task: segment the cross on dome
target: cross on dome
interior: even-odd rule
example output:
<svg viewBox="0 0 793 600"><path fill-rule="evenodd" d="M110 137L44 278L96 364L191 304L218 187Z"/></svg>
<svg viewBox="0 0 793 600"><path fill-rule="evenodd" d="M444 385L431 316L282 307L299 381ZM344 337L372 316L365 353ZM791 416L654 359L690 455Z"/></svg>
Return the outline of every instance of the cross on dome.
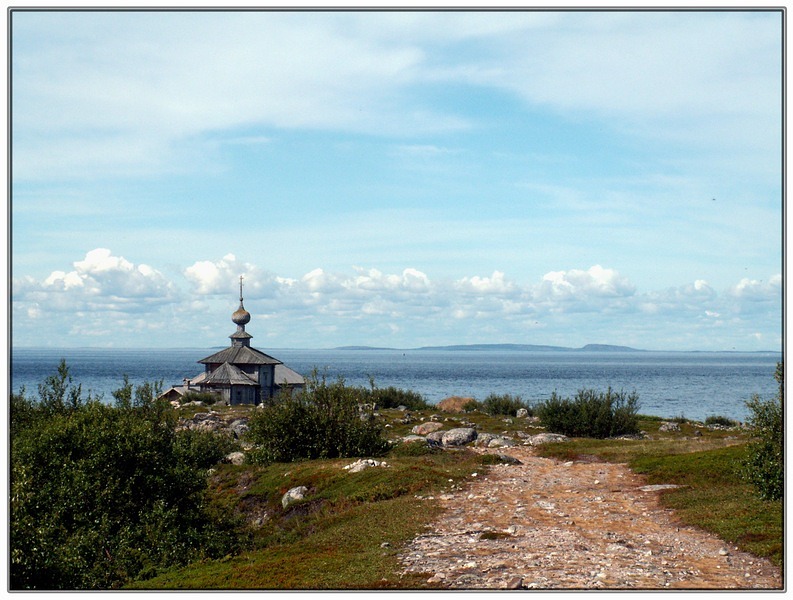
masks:
<svg viewBox="0 0 793 600"><path fill-rule="evenodd" d="M243 277L241 274L240 279L240 303L239 307L232 315L232 321L238 325L238 331L244 331L246 323L250 322L251 316L249 312L244 309L243 302Z"/></svg>

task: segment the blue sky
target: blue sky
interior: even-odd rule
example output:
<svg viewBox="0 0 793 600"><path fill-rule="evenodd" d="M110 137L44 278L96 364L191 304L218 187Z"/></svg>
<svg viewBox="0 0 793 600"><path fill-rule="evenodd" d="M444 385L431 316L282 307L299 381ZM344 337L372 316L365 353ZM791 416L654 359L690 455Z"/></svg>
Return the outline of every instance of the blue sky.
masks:
<svg viewBox="0 0 793 600"><path fill-rule="evenodd" d="M463 343L622 344L648 349L777 350L782 344L781 12L741 11L606 11L426 12L405 10L365 12L117 12L15 11L12 15L12 187L11 210L12 344L22 346L204 347L227 344L242 274L254 346L266 348L366 345L401 347Z"/></svg>

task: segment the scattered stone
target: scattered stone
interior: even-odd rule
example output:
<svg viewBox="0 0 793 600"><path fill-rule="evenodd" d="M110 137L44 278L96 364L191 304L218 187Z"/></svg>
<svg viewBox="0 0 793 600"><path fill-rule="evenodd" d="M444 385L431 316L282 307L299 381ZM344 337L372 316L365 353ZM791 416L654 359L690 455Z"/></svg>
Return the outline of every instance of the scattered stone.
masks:
<svg viewBox="0 0 793 600"><path fill-rule="evenodd" d="M443 424L439 422L434 421L430 421L417 425L412 428L412 433L418 435L426 435L433 432L437 431L443 428Z"/></svg>
<svg viewBox="0 0 793 600"><path fill-rule="evenodd" d="M497 436L494 434L484 432L486 433L479 433L474 443L475 447L487 447L491 440L495 439Z"/></svg>
<svg viewBox="0 0 793 600"><path fill-rule="evenodd" d="M673 484L658 484L652 485L643 486L639 488L642 491L647 492L651 492L678 488L683 486Z"/></svg>
<svg viewBox="0 0 793 600"><path fill-rule="evenodd" d="M515 465L519 465L524 464L519 459L513 456L506 454L495 454L498 458L501 463L506 464Z"/></svg>
<svg viewBox="0 0 793 600"><path fill-rule="evenodd" d="M240 438L244 436L249 430L249 424L247 418L243 418L232 421L228 428L234 433L236 438Z"/></svg>
<svg viewBox="0 0 793 600"><path fill-rule="evenodd" d="M523 577L515 577L511 579L506 583L505 589L523 589Z"/></svg>
<svg viewBox="0 0 793 600"><path fill-rule="evenodd" d="M487 447L491 448L508 447L512 447L517 445L515 441L505 437L501 436L495 436L488 442Z"/></svg>
<svg viewBox="0 0 793 600"><path fill-rule="evenodd" d="M568 437L562 434L546 433L541 433L527 438L527 443L532 446L545 444L548 443L559 443L568 441Z"/></svg>
<svg viewBox="0 0 793 600"><path fill-rule="evenodd" d="M379 461L372 459L359 459L359 460L347 465L342 468L345 470L347 470L351 473L357 473L362 471L368 468L377 467L388 467L389 465L384 461Z"/></svg>
<svg viewBox="0 0 793 600"><path fill-rule="evenodd" d="M680 427L679 423L675 422L663 422L659 428L659 432L680 432Z"/></svg>
<svg viewBox="0 0 793 600"><path fill-rule="evenodd" d="M289 489L282 498L281 502L283 508L285 508L294 502L304 499L305 495L308 491L308 488L305 486L300 486Z"/></svg>
<svg viewBox="0 0 793 600"><path fill-rule="evenodd" d="M224 463L230 464L238 466L244 464L245 456L243 452L233 452L226 455L223 460Z"/></svg>
<svg viewBox="0 0 793 600"><path fill-rule="evenodd" d="M428 434L425 439L428 445L433 446L441 446L443 443L442 439L445 431L436 431Z"/></svg>
<svg viewBox="0 0 793 600"><path fill-rule="evenodd" d="M444 432L442 439L442 444L445 446L462 446L474 441L477 437L477 433L475 429L468 427L457 428Z"/></svg>

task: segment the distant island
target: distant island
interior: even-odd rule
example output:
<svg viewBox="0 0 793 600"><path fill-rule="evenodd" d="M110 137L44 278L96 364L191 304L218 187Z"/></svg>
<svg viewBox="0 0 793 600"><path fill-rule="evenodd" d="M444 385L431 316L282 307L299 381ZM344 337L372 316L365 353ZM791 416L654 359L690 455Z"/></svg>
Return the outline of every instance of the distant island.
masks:
<svg viewBox="0 0 793 600"><path fill-rule="evenodd" d="M359 346L346 346L334 348L337 350L370 350L374 351L381 350L412 350L435 351L513 351L536 352L645 352L645 350L625 346L602 344L588 344L580 348L546 345L518 344L470 344L466 345L429 346L407 349L402 349L383 347Z"/></svg>

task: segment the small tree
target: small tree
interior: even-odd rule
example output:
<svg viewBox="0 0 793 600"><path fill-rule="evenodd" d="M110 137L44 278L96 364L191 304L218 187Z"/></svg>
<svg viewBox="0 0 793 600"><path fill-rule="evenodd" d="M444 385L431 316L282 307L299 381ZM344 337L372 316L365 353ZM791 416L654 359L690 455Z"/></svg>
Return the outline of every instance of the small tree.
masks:
<svg viewBox="0 0 793 600"><path fill-rule="evenodd" d="M522 400L520 396L513 396L510 394L504 394L500 395L492 393L482 402L481 409L491 416L505 415L514 417L519 409L523 408L528 410L528 405Z"/></svg>
<svg viewBox="0 0 793 600"><path fill-rule="evenodd" d="M550 399L538 404L535 411L542 423L550 432L559 433L573 437L582 437L605 438L638 433L638 396L635 392L627 395L623 392L615 392L609 387L605 393L590 389L580 390L573 400L560 398L554 391Z"/></svg>
<svg viewBox="0 0 793 600"><path fill-rule="evenodd" d="M388 442L381 437L382 426L361 408L363 396L361 389L345 386L343 379L329 384L314 373L306 382L306 387L298 394L293 394L261 409L250 421L248 439L259 447L248 455L253 463L264 464L275 462L288 462L301 459L330 458L361 456L375 456L385 454L389 447Z"/></svg>
<svg viewBox="0 0 793 600"><path fill-rule="evenodd" d="M751 413L748 423L755 439L748 446L748 452L742 468L742 477L756 488L763 499L770 500L782 499L784 492L784 375L783 363L779 362L776 367L775 378L780 386L776 397L769 400L763 400L756 394L746 404Z"/></svg>

